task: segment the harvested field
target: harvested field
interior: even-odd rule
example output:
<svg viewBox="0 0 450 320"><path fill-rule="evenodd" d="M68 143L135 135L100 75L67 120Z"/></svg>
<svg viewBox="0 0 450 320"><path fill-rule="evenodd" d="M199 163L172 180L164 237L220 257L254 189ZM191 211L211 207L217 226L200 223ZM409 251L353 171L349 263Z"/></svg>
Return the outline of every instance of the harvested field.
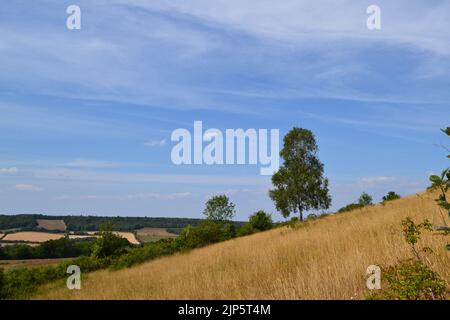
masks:
<svg viewBox="0 0 450 320"><path fill-rule="evenodd" d="M142 228L144 229L140 229L136 230L138 236L149 236L168 237L177 237L177 235L169 232L166 229L162 228Z"/></svg>
<svg viewBox="0 0 450 320"><path fill-rule="evenodd" d="M60 234L41 232L23 231L25 232L19 232L7 234L2 240L7 241L17 241L32 242L37 243L44 242L50 240L56 240L64 237L64 234Z"/></svg>
<svg viewBox="0 0 450 320"><path fill-rule="evenodd" d="M114 234L127 239L131 244L140 244L140 243L136 238L134 234L130 232L113 232ZM92 238L96 238L100 237L100 236L97 231L90 231L85 233L87 233L87 235L78 235L70 234L69 237L71 239L79 239Z"/></svg>
<svg viewBox="0 0 450 320"><path fill-rule="evenodd" d="M162 228L153 228L147 227L149 228L145 228L137 230L136 231L138 240L144 243L155 242L162 239L173 238L177 237L177 235L169 232L166 229Z"/></svg>
<svg viewBox="0 0 450 320"><path fill-rule="evenodd" d="M38 259L16 260L0 260L0 268L4 268L5 270L12 269L24 267L34 267L46 265L52 265L60 263L64 261L72 259L73 258L62 258L58 259Z"/></svg>
<svg viewBox="0 0 450 320"><path fill-rule="evenodd" d="M115 234L122 237L127 239L131 244L140 244L140 243L136 238L134 234L130 232L114 232L114 234Z"/></svg>
<svg viewBox="0 0 450 320"><path fill-rule="evenodd" d="M44 229L54 231L54 230L65 231L67 227L66 226L65 222L62 220L53 220L41 219L37 219L36 221L39 227L40 227Z"/></svg>

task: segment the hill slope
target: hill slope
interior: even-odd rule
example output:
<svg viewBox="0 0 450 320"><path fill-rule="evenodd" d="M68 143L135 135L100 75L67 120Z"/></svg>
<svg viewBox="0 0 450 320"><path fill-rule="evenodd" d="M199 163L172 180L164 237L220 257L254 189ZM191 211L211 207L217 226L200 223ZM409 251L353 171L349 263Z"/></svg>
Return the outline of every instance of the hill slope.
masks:
<svg viewBox="0 0 450 320"><path fill-rule="evenodd" d="M442 225L442 216L431 194L421 194L395 201L384 206L377 206L307 222L296 230L282 228L218 244L183 254L163 258L129 269L115 272L101 271L90 274L83 279L81 291L70 291L59 284L43 288L38 298L49 299L363 299L367 290L365 286L366 268L373 264L391 265L399 259L410 257L410 252L401 235L401 220L408 216L417 222L427 218L435 225ZM449 238L430 234L424 236L422 244L431 247L435 253L430 259L433 267L446 281L450 281L450 254L443 249Z"/></svg>

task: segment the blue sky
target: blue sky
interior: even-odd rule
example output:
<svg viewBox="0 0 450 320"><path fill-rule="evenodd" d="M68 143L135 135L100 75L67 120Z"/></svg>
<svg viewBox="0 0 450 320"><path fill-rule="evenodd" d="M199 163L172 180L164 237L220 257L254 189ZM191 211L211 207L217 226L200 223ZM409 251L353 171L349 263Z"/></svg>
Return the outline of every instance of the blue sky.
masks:
<svg viewBox="0 0 450 320"><path fill-rule="evenodd" d="M299 1L238 0L142 1L135 0L85 1L41 1L13 1L0 9L0 213L26 213L201 217L204 203L212 194L226 193L237 205L237 219L246 219L254 210L265 209L281 219L269 198L270 177L259 176L259 166L175 166L170 159L172 131L178 128L192 129L194 120L201 120L206 128L276 128L283 135L294 126L309 128L316 134L326 175L330 180L334 209L353 201L364 191L372 193L377 201L387 192L393 190L405 195L425 190L429 173L441 171L448 163L441 145L447 141L438 128L450 125L450 26L448 1L376 1L381 8L382 30L371 31L366 28L366 9L373 1ZM80 5L82 13L82 30L67 30L65 9L72 4Z"/></svg>

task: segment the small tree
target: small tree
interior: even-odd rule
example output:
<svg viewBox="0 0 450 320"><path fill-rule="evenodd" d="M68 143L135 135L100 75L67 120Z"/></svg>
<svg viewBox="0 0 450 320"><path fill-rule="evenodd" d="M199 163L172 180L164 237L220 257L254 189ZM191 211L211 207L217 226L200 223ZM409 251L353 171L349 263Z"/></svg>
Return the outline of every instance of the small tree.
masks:
<svg viewBox="0 0 450 320"><path fill-rule="evenodd" d="M401 196L396 193L392 191L389 191L387 195L382 198L384 203L385 202L396 200L401 198Z"/></svg>
<svg viewBox="0 0 450 320"><path fill-rule="evenodd" d="M303 212L313 209L329 209L331 202L328 189L328 179L324 178L323 173L323 165L319 160L317 156L318 148L314 135L310 130L299 128L293 128L284 138L284 146L279 155L283 158L284 163L276 173L272 177L272 182L275 188L269 191L269 195L274 202L276 207L286 219L292 213L299 213L300 220L303 220Z"/></svg>
<svg viewBox="0 0 450 320"><path fill-rule="evenodd" d="M127 239L116 235L112 232L113 228L113 224L111 222L107 222L102 224L100 228L100 237L94 243L92 249L92 257L100 259L115 256L121 255L130 244Z"/></svg>
<svg viewBox="0 0 450 320"><path fill-rule="evenodd" d="M250 226L254 229L258 231L263 231L271 229L273 225L272 219L271 215L261 210L250 216L249 221Z"/></svg>
<svg viewBox="0 0 450 320"><path fill-rule="evenodd" d="M440 176L433 175L429 178L432 183L428 190L439 190L440 193L438 198L436 200L439 206L447 212L448 218L450 218L450 200L447 199L447 193L450 188L450 168L448 168L442 172ZM437 229L446 233L450 233L450 228L447 224L443 216L444 225ZM441 130L450 137L450 127L446 127L448 128ZM447 244L447 250L450 250L450 244ZM450 154L446 157L450 158Z"/></svg>
<svg viewBox="0 0 450 320"><path fill-rule="evenodd" d="M358 200L358 204L362 205L363 206L369 206L373 205L373 200L372 196L364 192L360 197Z"/></svg>
<svg viewBox="0 0 450 320"><path fill-rule="evenodd" d="M229 199L226 195L213 196L213 197L207 201L203 214L210 220L218 222L222 222L231 220L235 214L235 206Z"/></svg>

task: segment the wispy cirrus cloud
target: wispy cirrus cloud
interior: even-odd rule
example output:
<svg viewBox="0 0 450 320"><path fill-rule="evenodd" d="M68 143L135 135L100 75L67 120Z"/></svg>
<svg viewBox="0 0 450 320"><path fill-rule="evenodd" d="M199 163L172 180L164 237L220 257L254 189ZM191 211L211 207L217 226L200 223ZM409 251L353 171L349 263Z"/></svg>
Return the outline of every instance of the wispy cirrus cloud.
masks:
<svg viewBox="0 0 450 320"><path fill-rule="evenodd" d="M62 201L67 200L116 200L123 201L144 200L148 199L149 200L173 200L191 197L193 194L190 192L181 192L177 193L139 193L124 195L123 196L117 195L87 195L75 196L65 195L54 197L54 200L58 200Z"/></svg>
<svg viewBox="0 0 450 320"><path fill-rule="evenodd" d="M8 168L0 168L0 174L15 174L19 171L18 170L16 167L10 167Z"/></svg>
<svg viewBox="0 0 450 320"><path fill-rule="evenodd" d="M154 183L175 184L226 185L266 185L270 178L266 176L252 175L209 175L201 174L197 175L193 174L157 174L135 173L113 172L101 172L93 170L81 170L58 168L51 168L47 169L38 169L32 170L31 174L35 179L54 180L79 181L104 182L116 182L121 183L126 182L133 183Z"/></svg>
<svg viewBox="0 0 450 320"><path fill-rule="evenodd" d="M450 11L450 3L442 1L418 1L413 4L407 0L377 2L382 8L383 29L378 32L370 32L366 27L366 9L370 2L341 1L335 2L306 0L302 1L288 0L277 3L268 0L252 1L165 1L118 0L93 2L80 0L78 4L84 9L99 17L106 17L115 23L104 27L104 19L82 20L90 28L82 29L78 37L70 37L67 30L58 26L61 20L58 6L48 3L43 11L39 6L32 14L46 17L39 22L27 23L26 12L18 5L10 7L0 19L2 44L0 54L2 58L0 83L27 87L29 92L75 98L132 103L169 108L200 108L236 112L243 109L216 97L221 93L225 98L230 92L273 97L289 96L293 98L313 97L381 101L414 101L423 98L411 87L411 81L417 82L430 100L448 101L448 95L425 86L420 79L439 78L443 84L448 84L450 60L450 34L446 12ZM384 48L392 56L395 51L403 57L397 60L395 76L386 76L383 72L391 66L374 54L374 48ZM404 88L395 92L379 87L380 83ZM19 24L9 17L18 12L22 13L24 22ZM235 80L244 78L251 73L254 80L250 84ZM370 85L370 90L364 90L362 83Z"/></svg>
<svg viewBox="0 0 450 320"><path fill-rule="evenodd" d="M15 187L16 190L21 191L35 192L39 192L43 190L41 188L31 184L16 184Z"/></svg>
<svg viewBox="0 0 450 320"><path fill-rule="evenodd" d="M190 192L181 192L177 193L171 193L167 194L157 193L139 193L128 195L124 197L120 198L122 199L129 200L139 200L148 199L169 200L173 200L183 198L191 197L193 194Z"/></svg>
<svg viewBox="0 0 450 320"><path fill-rule="evenodd" d="M161 147L166 145L166 139L161 139L163 140L151 140L144 142L144 146L149 147Z"/></svg>
<svg viewBox="0 0 450 320"><path fill-rule="evenodd" d="M93 160L89 159L78 158L63 164L61 165L65 167L84 168L113 168L118 167L121 165L119 163L110 161Z"/></svg>

